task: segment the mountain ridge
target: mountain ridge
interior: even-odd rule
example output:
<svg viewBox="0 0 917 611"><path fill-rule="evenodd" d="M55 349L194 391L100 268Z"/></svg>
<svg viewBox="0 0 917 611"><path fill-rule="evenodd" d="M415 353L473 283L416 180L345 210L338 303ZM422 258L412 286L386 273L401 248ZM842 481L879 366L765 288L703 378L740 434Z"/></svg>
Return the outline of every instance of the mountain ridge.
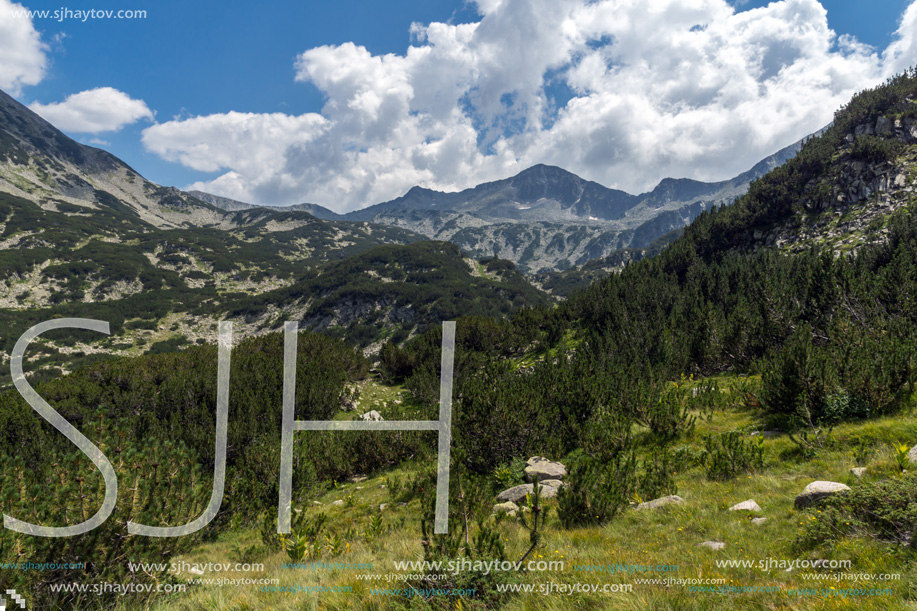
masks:
<svg viewBox="0 0 917 611"><path fill-rule="evenodd" d="M614 258L615 251L646 248L661 236L684 227L703 211L718 205L729 204L745 192L751 181L792 158L810 135L756 163L752 168L731 179L715 182L703 182L688 178L664 178L650 192L634 195L584 179L558 166L536 164L508 178L487 182L456 192L438 191L415 185L400 197L343 214L338 214L315 204L298 204L289 208L308 212L320 218L362 221L410 230L434 240L451 241L477 257L497 256L512 261L530 275L560 271L585 264L593 259ZM223 198L195 190L193 195L218 206ZM225 206L244 204L226 199ZM284 207L245 205L277 210Z"/></svg>

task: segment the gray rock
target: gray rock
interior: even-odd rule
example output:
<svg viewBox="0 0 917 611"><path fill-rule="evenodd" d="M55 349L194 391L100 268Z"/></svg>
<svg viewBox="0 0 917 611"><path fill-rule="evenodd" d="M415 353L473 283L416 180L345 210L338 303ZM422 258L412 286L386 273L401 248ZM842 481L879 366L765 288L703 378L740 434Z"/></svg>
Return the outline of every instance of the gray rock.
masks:
<svg viewBox="0 0 917 611"><path fill-rule="evenodd" d="M805 487L804 489L795 499L794 506L797 510L806 508L823 499L838 493L849 491L849 487L842 483L825 481L814 481Z"/></svg>
<svg viewBox="0 0 917 611"><path fill-rule="evenodd" d="M367 477L362 475L356 475L352 477L348 480L352 483L359 483L367 480Z"/></svg>
<svg viewBox="0 0 917 611"><path fill-rule="evenodd" d="M515 503L525 498L526 495L534 493L534 485L530 483L513 487L503 491L497 495L496 499L501 502L511 501ZM540 482L541 488L541 498L555 498L559 488L563 484L557 480L547 480L544 482ZM553 482L558 482L558 486L553 485Z"/></svg>
<svg viewBox="0 0 917 611"><path fill-rule="evenodd" d="M496 498L499 502L505 502L509 501L514 503L524 498L534 490L532 484L524 484L510 488L499 493Z"/></svg>
<svg viewBox="0 0 917 611"><path fill-rule="evenodd" d="M338 506L342 506L344 505L344 501L342 500L336 500L332 502L331 505Z"/></svg>
<svg viewBox="0 0 917 611"><path fill-rule="evenodd" d="M763 517L759 517L751 519L751 523L755 524L759 524L763 523L767 521L767 518Z"/></svg>
<svg viewBox="0 0 917 611"><path fill-rule="evenodd" d="M540 481L549 480L562 480L567 474L565 467L562 463L551 461L543 457L533 457L528 459L526 468L524 469L526 482L533 482L536 478Z"/></svg>
<svg viewBox="0 0 917 611"><path fill-rule="evenodd" d="M383 421L384 419L377 410L373 410L360 416L360 419L366 421Z"/></svg>
<svg viewBox="0 0 917 611"><path fill-rule="evenodd" d="M849 469L851 474L858 479L862 479L867 469L866 467L857 467Z"/></svg>
<svg viewBox="0 0 917 611"><path fill-rule="evenodd" d="M749 511L759 513L762 511L759 505L753 500L749 499L741 503L739 503L729 508L730 511Z"/></svg>
<svg viewBox="0 0 917 611"><path fill-rule="evenodd" d="M725 548L726 544L723 542L715 541L706 541L697 545L700 547L707 547L713 550L719 550Z"/></svg>
<svg viewBox="0 0 917 611"><path fill-rule="evenodd" d="M774 438L779 436L783 433L781 431L771 430L766 431L753 431L750 436L762 436L766 439Z"/></svg>
<svg viewBox="0 0 917 611"><path fill-rule="evenodd" d="M894 128L894 123L888 118L883 116L879 116L877 120L875 130L876 135L887 135L892 133Z"/></svg>
<svg viewBox="0 0 917 611"><path fill-rule="evenodd" d="M672 504L684 504L684 499L676 495L670 495L639 504L636 508L638 510L655 509Z"/></svg>
<svg viewBox="0 0 917 611"><path fill-rule="evenodd" d="M519 507L513 502L510 501L498 504L493 506L493 513L498 513L502 512L507 514L512 517L515 516L519 509Z"/></svg>

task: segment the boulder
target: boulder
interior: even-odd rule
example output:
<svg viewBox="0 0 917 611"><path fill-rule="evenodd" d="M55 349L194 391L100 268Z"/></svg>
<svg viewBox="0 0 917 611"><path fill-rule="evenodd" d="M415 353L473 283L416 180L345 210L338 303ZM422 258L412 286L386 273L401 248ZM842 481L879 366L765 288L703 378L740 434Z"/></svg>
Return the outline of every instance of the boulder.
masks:
<svg viewBox="0 0 917 611"><path fill-rule="evenodd" d="M497 500L501 502L516 502L524 499L526 495L531 493L533 490L532 484L524 484L510 488L499 493L496 497Z"/></svg>
<svg viewBox="0 0 917 611"><path fill-rule="evenodd" d="M849 487L842 483L826 481L814 481L805 487L804 489L795 499L794 506L797 510L806 508L823 499L838 493L849 491Z"/></svg>
<svg viewBox="0 0 917 611"><path fill-rule="evenodd" d="M725 548L726 546L725 542L716 541L705 541L697 545L700 547L707 547L713 550L717 550Z"/></svg>
<svg viewBox="0 0 917 611"><path fill-rule="evenodd" d="M759 505L753 500L749 499L741 503L739 503L729 508L729 511L749 511L759 513L762 511Z"/></svg>
<svg viewBox="0 0 917 611"><path fill-rule="evenodd" d="M497 495L496 499L501 502L509 501L514 503L524 499L526 495L534 493L534 485L530 483L516 486L503 491ZM558 490L563 484L558 480L548 480L540 482L541 490L541 497L546 499L556 497Z"/></svg>
<svg viewBox="0 0 917 611"><path fill-rule="evenodd" d="M525 474L525 480L532 483L536 478L540 481L551 480L562 480L567 474L565 466L561 463L551 461L543 457L533 457L528 459L527 465L524 470Z"/></svg>
<svg viewBox="0 0 917 611"><path fill-rule="evenodd" d="M516 515L519 509L519 507L513 502L509 501L503 503L497 504L493 506L493 513L499 513L503 512L512 517Z"/></svg>
<svg viewBox="0 0 917 611"><path fill-rule="evenodd" d="M676 495L670 495L641 503L635 508L638 510L655 509L672 504L684 504L684 499Z"/></svg>
<svg viewBox="0 0 917 611"><path fill-rule="evenodd" d="M366 421L374 421L376 422L385 420L375 409L371 411L366 413L360 416L360 419Z"/></svg>

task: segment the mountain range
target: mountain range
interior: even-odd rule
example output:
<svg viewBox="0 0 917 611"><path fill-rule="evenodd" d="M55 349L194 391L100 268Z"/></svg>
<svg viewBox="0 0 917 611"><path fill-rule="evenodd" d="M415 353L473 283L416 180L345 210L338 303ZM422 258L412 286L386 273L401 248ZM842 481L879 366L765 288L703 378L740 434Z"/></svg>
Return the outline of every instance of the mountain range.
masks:
<svg viewBox="0 0 917 611"><path fill-rule="evenodd" d="M634 195L586 180L559 167L544 165L533 166L510 178L486 183L458 192L442 192L415 186L401 197L344 214L339 214L315 204L298 204L288 209L307 212L321 219L362 221L410 230L431 239L449 241L477 257L493 256L512 261L524 272L532 274L565 270L625 249L646 249L661 236L684 227L703 210L731 203L746 191L750 182L792 158L805 140L800 140L761 161L747 171L729 180L709 183L688 179L665 178L650 192ZM199 191L190 191L190 195L223 209L231 211L257 208L249 204Z"/></svg>
<svg viewBox="0 0 917 611"><path fill-rule="evenodd" d="M838 254L882 238L886 217L910 200L913 162L892 164L898 142L910 144L917 136L913 117L834 123L825 134L789 146L731 180L713 183L667 178L648 194L632 195L591 182L557 167L537 165L513 177L450 194L416 187L400 198L341 215L311 203L283 208L258 206L200 192L187 192L153 183L107 152L75 142L8 95L0 92L0 322L7 331L0 340L0 359L6 360L17 337L33 324L56 316L107 319L116 332L103 340L87 335L50 335L36 343L35 368L50 376L61 371L63 362L79 364L108 356L168 350L211 341L218 320L236 320L241 335L269 332L291 318L374 351L387 339L401 341L442 320L469 313L501 315L526 306L545 304L629 263L666 249L693 219L739 200L729 225L708 230L697 249L803 248L825 242ZM805 150L819 152L815 169L793 157ZM798 185L801 166L808 182Z"/></svg>

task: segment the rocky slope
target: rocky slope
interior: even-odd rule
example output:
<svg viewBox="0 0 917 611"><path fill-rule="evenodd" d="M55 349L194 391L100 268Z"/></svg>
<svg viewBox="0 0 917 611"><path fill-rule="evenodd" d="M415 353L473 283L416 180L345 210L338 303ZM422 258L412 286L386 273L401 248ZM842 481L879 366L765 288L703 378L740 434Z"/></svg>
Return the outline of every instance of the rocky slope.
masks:
<svg viewBox="0 0 917 611"><path fill-rule="evenodd" d="M213 341L217 321L230 318L238 322L239 336L276 329L283 316L301 315L304 326L323 328L365 345L374 342L378 333L391 333L395 320L407 333L441 312L431 306L410 317L379 318L376 313L397 302L396 308L411 307L392 297L353 287L330 295L316 279L342 276L337 266L383 245L404 245L424 240L423 235L403 229L349 220L322 220L310 212L321 212L305 205L294 209L255 208L221 198L209 200L149 182L115 156L77 143L0 91L0 322L7 331L0 340L0 363L6 363L15 340L34 323L62 316L108 320L114 334L107 338L60 333L36 344L33 366L52 372L106 355L171 350L193 343ZM455 315L480 308L493 315L523 303L542 303L545 297L518 276L480 279L476 268L455 248L434 258L447 273L403 277L397 286L402 294L411 294L421 282L429 295L449 296ZM403 251L397 266L411 267L431 256L422 249ZM321 294L323 312L339 312L327 321L310 314L313 288ZM353 281L370 278L371 266L363 273L349 264ZM245 309L260 295L266 295L256 315ZM360 335L370 321L382 325L373 333ZM277 291L285 287L297 292L295 298Z"/></svg>

